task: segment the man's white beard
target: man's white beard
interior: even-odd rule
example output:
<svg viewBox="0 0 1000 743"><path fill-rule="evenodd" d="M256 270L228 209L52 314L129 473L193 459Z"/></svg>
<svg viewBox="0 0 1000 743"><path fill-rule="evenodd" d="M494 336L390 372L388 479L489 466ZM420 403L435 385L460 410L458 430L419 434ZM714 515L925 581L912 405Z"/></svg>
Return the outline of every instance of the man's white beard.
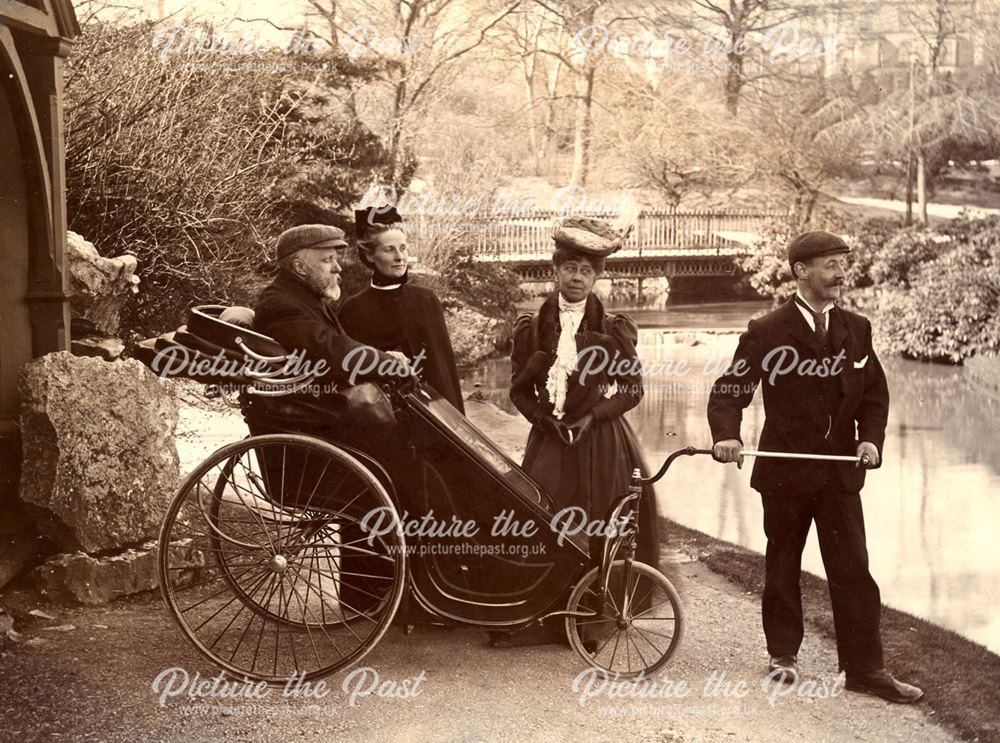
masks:
<svg viewBox="0 0 1000 743"><path fill-rule="evenodd" d="M312 291L319 296L324 299L335 302L340 298L342 290L338 281L331 279L331 283L325 283L321 286L319 281L315 276L302 276L303 280Z"/></svg>

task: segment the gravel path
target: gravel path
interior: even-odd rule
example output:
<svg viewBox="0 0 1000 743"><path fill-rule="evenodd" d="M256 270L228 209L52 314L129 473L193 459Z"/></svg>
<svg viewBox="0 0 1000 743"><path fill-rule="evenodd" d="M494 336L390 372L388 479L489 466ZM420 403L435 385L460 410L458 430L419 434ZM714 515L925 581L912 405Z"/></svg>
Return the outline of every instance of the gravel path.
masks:
<svg viewBox="0 0 1000 743"><path fill-rule="evenodd" d="M918 707L900 707L841 690L831 698L806 697L806 683L795 693L773 699L761 686L767 663L759 623L759 602L696 562L678 564L687 619L685 640L673 663L645 691L653 697L615 696L595 688L584 704L572 684L583 668L569 649L556 645L491 648L480 631L419 626L409 637L394 628L363 663L373 669L364 679L398 684L423 677L411 698L356 697L342 688L344 675L331 678L331 692L323 699L283 698L278 688L261 701L169 698L161 709L152 681L165 669L180 667L209 680L217 674L182 639L155 596L96 609L47 609L55 619L31 619L19 643L0 646L0 676L4 681L0 739L12 741L174 741L186 743L227 739L253 741L551 741L774 741L785 737L815 741L954 741ZM802 651L803 674L819 691L835 689L836 654L830 643L809 637ZM714 694L704 692L713 675L729 683ZM691 691L682 699L676 692L680 681ZM46 631L69 624L74 630ZM676 553L667 559L686 560Z"/></svg>
<svg viewBox="0 0 1000 743"><path fill-rule="evenodd" d="M928 203L927 208L928 216L946 219L954 219L965 209L973 218L982 218L993 215L1000 214L1000 209L963 205ZM872 207L900 213L904 213L906 209L906 202L866 197L838 196L838 200L845 203L854 205ZM915 212L917 208L915 201L913 207Z"/></svg>

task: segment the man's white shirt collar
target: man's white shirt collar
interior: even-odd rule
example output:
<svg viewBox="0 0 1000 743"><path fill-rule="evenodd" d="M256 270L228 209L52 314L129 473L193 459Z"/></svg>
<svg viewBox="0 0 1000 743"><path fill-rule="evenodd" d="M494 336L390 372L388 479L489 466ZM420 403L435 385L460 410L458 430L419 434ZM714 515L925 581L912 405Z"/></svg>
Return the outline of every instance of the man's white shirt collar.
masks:
<svg viewBox="0 0 1000 743"><path fill-rule="evenodd" d="M797 308L806 320L810 328L815 331L815 323L812 315L800 302L794 302ZM834 301L828 301L821 311L825 314L828 314L835 305ZM802 296L801 292L797 290L796 297L807 306L812 307L807 300ZM827 316L826 323L827 328L830 328L829 317Z"/></svg>

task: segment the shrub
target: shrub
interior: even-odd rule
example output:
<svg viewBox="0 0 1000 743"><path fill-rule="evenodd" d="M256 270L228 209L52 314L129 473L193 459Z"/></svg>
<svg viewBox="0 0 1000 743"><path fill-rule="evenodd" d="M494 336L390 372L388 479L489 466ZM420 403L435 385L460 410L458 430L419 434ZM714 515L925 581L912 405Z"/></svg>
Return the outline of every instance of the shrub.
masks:
<svg viewBox="0 0 1000 743"><path fill-rule="evenodd" d="M459 368L467 368L482 360L495 354L508 341L510 323L478 312L468 307L460 307L447 308L446 317L449 333L455 354L456 363Z"/></svg>
<svg viewBox="0 0 1000 743"><path fill-rule="evenodd" d="M1000 216L977 220L964 216L938 225L904 227L895 219L868 219L831 226L832 231L843 234L852 248L852 264L848 272L845 306L872 316L880 345L914 359L958 363L975 354L996 352L1000 347ZM765 229L753 255L742 261L752 286L760 293L781 300L794 293L795 286L785 257L791 228L780 222Z"/></svg>
<svg viewBox="0 0 1000 743"><path fill-rule="evenodd" d="M516 303L525 299L525 293L520 287L521 279L517 274L502 266L491 263L479 263L467 258L460 261L441 275L445 284L446 302L465 304L478 310L489 317L500 318L510 317L514 312Z"/></svg>
<svg viewBox="0 0 1000 743"><path fill-rule="evenodd" d="M837 231L842 234L852 250L845 284L853 290L864 289L873 286L875 282L872 277L872 266L882 251L885 245L889 243L902 227L902 219L877 217L861 220L845 219Z"/></svg>
<svg viewBox="0 0 1000 743"><path fill-rule="evenodd" d="M902 289L908 288L916 276L927 263L936 259L953 248L954 242L951 237L942 234L926 226L914 226L903 227L877 250L868 268L870 282L877 285L898 287Z"/></svg>
<svg viewBox="0 0 1000 743"><path fill-rule="evenodd" d="M358 197L386 154L380 142L355 120L344 101L353 83L369 74L332 57L322 69L301 74L278 52L253 57L253 73L228 74L229 58L183 55L159 57L155 24L124 25L89 22L66 66L67 198L69 228L93 242L102 255L130 253L138 257L141 291L123 310L122 329L127 341L155 334L179 322L190 305L199 302L251 303L264 278L257 273L270 262L275 237L284 228L303 221L336 222L336 212ZM211 27L201 29L211 38Z"/></svg>
<svg viewBox="0 0 1000 743"><path fill-rule="evenodd" d="M914 245L921 245L922 249L915 258L914 265L941 252L934 243L934 251L923 252L923 238L906 236L920 234L920 230L913 228L901 235L902 224L898 219L876 218L857 220L840 212L824 213L824 223L818 227L842 235L852 250L846 283L852 291L863 290L885 281L892 282L895 277L904 275L908 263L905 257L915 252ZM787 259L787 247L793 236L794 226L782 219L766 226L753 247L753 253L742 261L741 267L746 271L751 286L762 295L773 297L778 301L789 297L795 292L795 285Z"/></svg>
<svg viewBox="0 0 1000 743"><path fill-rule="evenodd" d="M945 227L947 244L954 247L909 273L909 286L891 286L879 294L877 306L877 321L888 347L911 358L959 363L972 355L1000 351L1000 218L994 218Z"/></svg>
<svg viewBox="0 0 1000 743"><path fill-rule="evenodd" d="M758 239L752 246L750 255L742 259L740 266L744 272L751 287L760 295L773 298L776 302L786 299L794 294L796 288L787 259L787 246L792 238L793 226L789 220L777 220L764 226Z"/></svg>

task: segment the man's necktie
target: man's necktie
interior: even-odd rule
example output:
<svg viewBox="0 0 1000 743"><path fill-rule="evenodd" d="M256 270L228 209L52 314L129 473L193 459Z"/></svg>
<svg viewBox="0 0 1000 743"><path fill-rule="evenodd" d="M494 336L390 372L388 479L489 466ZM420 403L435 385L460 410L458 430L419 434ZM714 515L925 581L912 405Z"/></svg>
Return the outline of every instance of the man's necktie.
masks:
<svg viewBox="0 0 1000 743"><path fill-rule="evenodd" d="M806 309L811 314L814 325L814 333L819 345L823 346L825 342L827 330L826 325L826 312L815 312L810 306L796 297L795 301L802 307Z"/></svg>

